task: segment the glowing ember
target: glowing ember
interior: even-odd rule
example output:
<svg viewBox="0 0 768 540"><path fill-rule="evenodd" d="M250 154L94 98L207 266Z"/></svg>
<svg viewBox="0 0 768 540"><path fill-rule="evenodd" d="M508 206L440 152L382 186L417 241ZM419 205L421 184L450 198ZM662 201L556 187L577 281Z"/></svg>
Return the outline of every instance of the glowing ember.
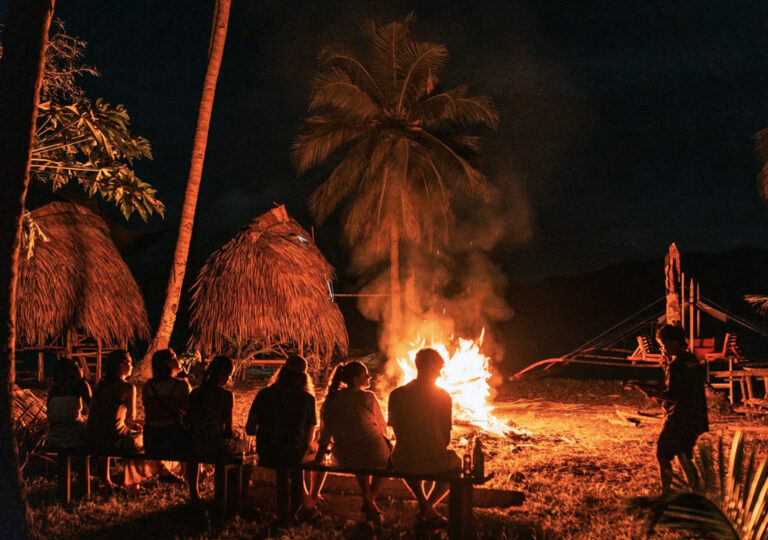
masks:
<svg viewBox="0 0 768 540"><path fill-rule="evenodd" d="M402 372L401 384L411 381L416 377L415 356L421 348L429 347L438 351L445 361L445 366L437 384L450 394L453 400L454 420L461 420L472 424L486 431L500 435L504 435L508 427L492 415L493 407L490 403L491 391L489 381L492 375L489 368L490 359L479 351L484 335L484 330L476 341L459 338L457 348L451 354L444 342L435 341L428 342L424 339L417 339L417 343L411 346L407 359L398 359L398 365Z"/></svg>

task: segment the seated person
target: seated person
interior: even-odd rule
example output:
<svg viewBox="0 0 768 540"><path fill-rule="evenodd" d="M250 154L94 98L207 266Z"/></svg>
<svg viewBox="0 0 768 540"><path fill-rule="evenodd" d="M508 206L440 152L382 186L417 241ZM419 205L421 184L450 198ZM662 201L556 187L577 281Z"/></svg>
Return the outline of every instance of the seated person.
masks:
<svg viewBox="0 0 768 540"><path fill-rule="evenodd" d="M181 422L188 409L190 386L186 379L175 378L181 371L181 367L173 349L163 349L154 353L151 360L153 377L144 384L142 391L142 398L145 416L144 429L144 446L149 451L159 451L182 452L189 448L189 435Z"/></svg>
<svg viewBox="0 0 768 540"><path fill-rule="evenodd" d="M79 364L70 358L63 358L56 363L54 371L54 382L48 393L47 406L47 412L49 425L48 436L48 442L53 446L59 448L66 448L79 446L84 442L86 421L82 413L84 405L88 406L92 397L90 385L83 379L82 371Z"/></svg>
<svg viewBox="0 0 768 540"><path fill-rule="evenodd" d="M452 401L448 393L435 385L445 362L435 349L426 348L418 352L415 359L417 374L416 379L392 391L389 398L389 424L393 428L396 440L391 461L397 470L406 473L440 473L460 469L461 461L457 454L448 448L452 426ZM434 508L439 503L448 492L449 484L437 481L431 491L425 491L423 481L406 480L405 482L417 498L420 511L420 519L432 525L443 525L447 522Z"/></svg>
<svg viewBox="0 0 768 540"><path fill-rule="evenodd" d="M200 452L207 454L224 452L229 453L242 452L242 442L232 428L232 418L234 399L233 393L224 388L229 381L233 371L233 363L227 356L216 356L209 364L204 374L201 384L190 393L189 400L188 423L192 437Z"/></svg>
<svg viewBox="0 0 768 540"><path fill-rule="evenodd" d="M86 428L86 441L88 445L103 451L116 450L135 452L142 450L141 426L135 421L136 401L136 388L125 379L132 373L132 360L130 354L123 350L116 350L108 354L103 363L103 376L95 390L90 406L90 410ZM137 485L162 469L160 462L125 460L124 486ZM107 484L111 484L109 469L109 458L103 465L103 479Z"/></svg>
<svg viewBox="0 0 768 540"><path fill-rule="evenodd" d="M274 378L272 383L257 393L250 409L245 429L247 434L256 435L256 440L259 465L277 469L279 486L289 486L289 492L282 491L277 494L282 499L277 508L291 507L292 512L297 511L302 500L308 499L302 476L294 476L289 483L285 481L289 469L300 463L310 450L316 450L313 442L316 423L316 413L313 384L308 374L306 360L299 356L292 356L287 359ZM286 521L289 516L278 516L279 521Z"/></svg>
<svg viewBox="0 0 768 540"><path fill-rule="evenodd" d="M375 394L369 390L371 377L365 365L357 360L336 366L334 371L325 401L321 410L322 428L319 446L318 461L322 460L322 455L326 453L329 443L333 441L333 455L340 466L345 468L382 469L388 467L391 450L386 434L386 422ZM381 523L381 514L375 503L375 499L381 486L383 478L357 474L356 478L360 486L363 503L362 510L368 520L377 523ZM321 485L322 481L314 481L312 487Z"/></svg>

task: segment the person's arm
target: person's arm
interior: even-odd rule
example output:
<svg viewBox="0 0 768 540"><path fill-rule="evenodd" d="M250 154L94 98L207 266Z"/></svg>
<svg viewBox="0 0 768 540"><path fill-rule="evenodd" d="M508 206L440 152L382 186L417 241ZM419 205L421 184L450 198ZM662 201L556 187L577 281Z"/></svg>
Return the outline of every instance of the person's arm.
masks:
<svg viewBox="0 0 768 540"><path fill-rule="evenodd" d="M307 426L307 432L308 450L311 452L318 452L318 444L315 440L316 427L317 423L316 404L315 400L313 396L308 396L309 400L307 402L308 407Z"/></svg>
<svg viewBox="0 0 768 540"><path fill-rule="evenodd" d="M80 389L79 393L83 403L87 406L89 405L92 397L92 393L91 388L87 381L81 379Z"/></svg>
<svg viewBox="0 0 768 540"><path fill-rule="evenodd" d="M129 383L127 404L126 419L126 424L130 426L136 426L137 424L135 419L136 409L136 399L137 395L135 386Z"/></svg>
<svg viewBox="0 0 768 540"><path fill-rule="evenodd" d="M446 397L445 404L443 408L440 420L441 430L446 448L451 441L452 419L452 398L446 393Z"/></svg>
<svg viewBox="0 0 768 540"><path fill-rule="evenodd" d="M245 426L245 431L247 435L256 435L257 427L259 422L258 419L259 399L257 394L254 399L250 408Z"/></svg>
<svg viewBox="0 0 768 540"><path fill-rule="evenodd" d="M378 431L386 437L386 431L387 423L385 419L378 400L375 394L371 392L370 394L372 401L371 408L372 406L373 415L376 422Z"/></svg>

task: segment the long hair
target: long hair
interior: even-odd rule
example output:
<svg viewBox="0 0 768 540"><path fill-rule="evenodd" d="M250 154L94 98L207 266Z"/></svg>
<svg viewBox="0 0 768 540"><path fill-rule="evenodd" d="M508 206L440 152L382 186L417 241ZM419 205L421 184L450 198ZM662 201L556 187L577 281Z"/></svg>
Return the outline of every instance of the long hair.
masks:
<svg viewBox="0 0 768 540"><path fill-rule="evenodd" d="M110 352L104 359L102 363L102 377L94 393L94 396L98 394L105 387L120 380L121 373L121 367L127 356L127 351L119 349Z"/></svg>
<svg viewBox="0 0 768 540"><path fill-rule="evenodd" d="M213 358L204 373L200 387L204 389L208 389L218 384L218 381L225 373L228 377L233 372L233 362L229 357L221 355Z"/></svg>
<svg viewBox="0 0 768 540"><path fill-rule="evenodd" d="M158 380L168 380L171 376L171 371L170 364L175 355L173 349L169 348L156 351L151 358L152 378Z"/></svg>
<svg viewBox="0 0 768 540"><path fill-rule="evenodd" d="M344 387L351 388L354 379L366 372L366 368L364 364L358 361L350 361L346 363L342 363L336 366L332 374L327 393L326 401L338 392Z"/></svg>
<svg viewBox="0 0 768 540"><path fill-rule="evenodd" d="M55 363L53 373L54 384L60 384L73 380L82 379L82 373L77 362L71 358L65 356Z"/></svg>
<svg viewBox="0 0 768 540"><path fill-rule="evenodd" d="M278 371L274 373L270 381L269 386L278 385L283 385L304 391L314 397L315 393L314 387L311 376L306 372L300 373L286 368L283 365Z"/></svg>

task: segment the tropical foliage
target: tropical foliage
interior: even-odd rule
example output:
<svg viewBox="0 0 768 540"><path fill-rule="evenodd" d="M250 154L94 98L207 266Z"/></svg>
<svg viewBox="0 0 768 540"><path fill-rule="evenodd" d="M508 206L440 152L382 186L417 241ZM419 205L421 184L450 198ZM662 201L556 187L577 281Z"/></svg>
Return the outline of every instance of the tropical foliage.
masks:
<svg viewBox="0 0 768 540"><path fill-rule="evenodd" d="M479 137L465 133L469 125L497 126L498 115L491 100L484 96L470 96L465 85L446 90L440 87L438 75L448 62L448 51L443 44L417 41L412 37L409 18L383 26L370 21L365 30L370 53L363 61L347 50L330 48L320 54L320 70L312 81L308 116L293 145L292 156L299 175L321 165L330 165L331 172L311 196L310 209L320 224L339 206L345 206L344 232L349 244L354 245L363 240L372 241L375 253L382 254L389 250L391 270L397 275L399 241L420 242L444 241L453 222L452 201L459 193L484 196L487 192L486 180L469 159L478 151Z"/></svg>
<svg viewBox="0 0 768 540"><path fill-rule="evenodd" d="M78 183L88 196L98 195L118 206L126 219L135 212L145 221L153 213L164 215L164 204L156 198L155 188L137 177L132 169L135 159L152 158L150 142L142 137L134 137L130 131L130 119L124 105L111 105L100 99L91 102L78 84L78 78L86 75L95 76L99 73L93 68L83 63L84 42L66 34L62 22L55 23L46 53L44 74L31 160L31 175L33 180L47 184L55 191L71 182Z"/></svg>
<svg viewBox="0 0 768 540"><path fill-rule="evenodd" d="M629 507L649 509L650 513L646 525L646 537L650 537L657 530L681 530L693 532L698 537L743 540L761 540L768 537L768 458L759 456L757 448L746 450L743 434L740 430L735 435L728 456L722 438L717 441L717 452L710 441L699 442L693 462L682 455L680 463L683 474L676 476L672 492L653 498L638 497L628 500Z"/></svg>

